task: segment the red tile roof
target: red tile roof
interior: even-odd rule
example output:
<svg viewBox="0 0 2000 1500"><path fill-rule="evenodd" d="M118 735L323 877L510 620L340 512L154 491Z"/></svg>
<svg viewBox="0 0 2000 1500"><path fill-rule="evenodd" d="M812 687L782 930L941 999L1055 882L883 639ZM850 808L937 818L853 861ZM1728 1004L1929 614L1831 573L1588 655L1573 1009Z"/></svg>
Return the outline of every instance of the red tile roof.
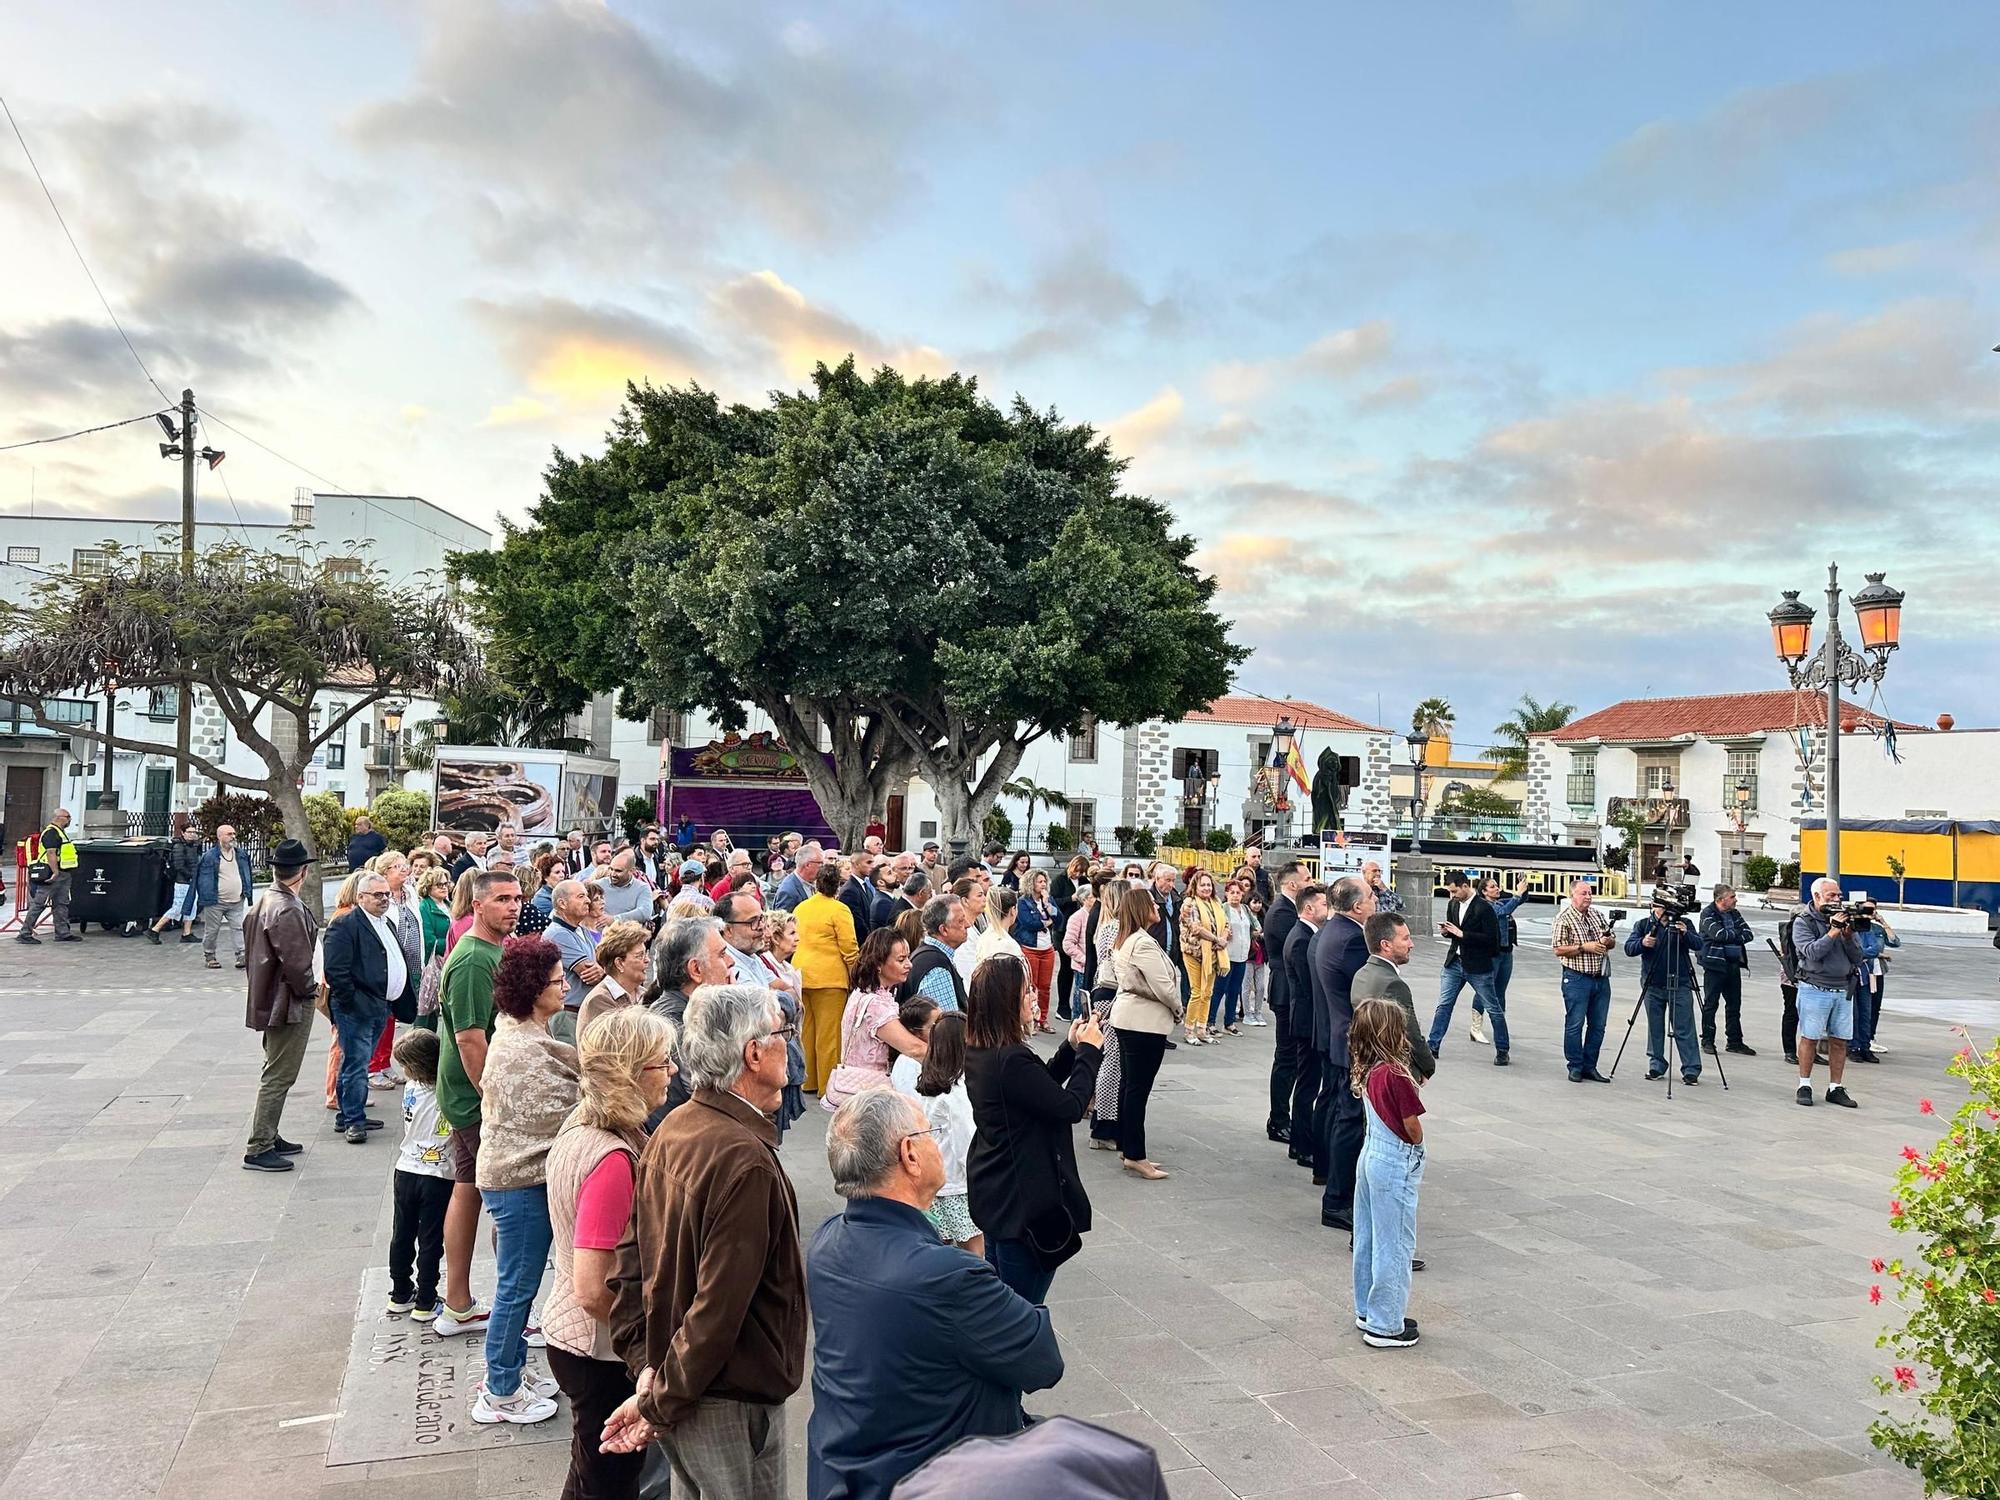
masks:
<svg viewBox="0 0 2000 1500"><path fill-rule="evenodd" d="M1271 726L1280 714L1288 714L1299 730L1334 730L1377 733L1390 732L1378 726L1371 725L1305 700L1268 698L1251 696L1229 696L1214 700L1205 710L1187 713L1184 721Z"/></svg>
<svg viewBox="0 0 2000 1500"><path fill-rule="evenodd" d="M1535 737L1567 742L1590 740L1666 740L1689 735L1718 738L1825 725L1826 697L1821 692L1798 693L1784 690L1668 698L1626 700L1580 718L1561 729ZM1843 704L1843 716L1868 725L1889 722L1864 708ZM1897 730L1919 730L1922 726L1897 722Z"/></svg>

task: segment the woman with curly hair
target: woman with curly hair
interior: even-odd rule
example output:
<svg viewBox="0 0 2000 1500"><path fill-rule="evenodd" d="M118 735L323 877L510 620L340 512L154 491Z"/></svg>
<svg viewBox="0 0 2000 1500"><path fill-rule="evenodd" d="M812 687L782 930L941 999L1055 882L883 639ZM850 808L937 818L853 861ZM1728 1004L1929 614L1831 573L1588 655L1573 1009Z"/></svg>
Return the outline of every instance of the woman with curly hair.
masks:
<svg viewBox="0 0 2000 1500"><path fill-rule="evenodd" d="M546 1181L548 1152L579 1094L578 1052L549 1033L549 1021L562 1010L566 983L556 945L538 936L508 938L494 974L492 997L498 1016L480 1082L482 1120L476 1174L483 1203L495 1224L496 1288L485 1343L486 1376L472 1409L474 1422L535 1423L556 1414L556 1381L527 1369L525 1335L530 1308L551 1248L552 1232Z"/></svg>

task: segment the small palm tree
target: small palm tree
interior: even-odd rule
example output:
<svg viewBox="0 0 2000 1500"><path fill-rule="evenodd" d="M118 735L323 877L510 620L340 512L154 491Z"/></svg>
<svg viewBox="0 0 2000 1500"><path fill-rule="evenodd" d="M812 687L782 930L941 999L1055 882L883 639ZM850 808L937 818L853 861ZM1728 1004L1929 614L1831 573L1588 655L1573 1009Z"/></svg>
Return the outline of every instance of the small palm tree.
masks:
<svg viewBox="0 0 2000 1500"><path fill-rule="evenodd" d="M1020 777L1003 784L1000 795L1022 799L1025 805L1023 827L1031 838L1035 824L1035 811L1038 806L1045 805L1052 809L1068 809L1071 801L1062 792L1042 787L1026 777Z"/></svg>
<svg viewBox="0 0 2000 1500"><path fill-rule="evenodd" d="M1441 697L1431 697L1421 701L1412 714L1412 732L1432 736L1448 734L1455 720L1455 713L1448 701Z"/></svg>
<svg viewBox="0 0 2000 1500"><path fill-rule="evenodd" d="M1493 731L1494 742L1485 752L1498 763L1497 780L1518 780L1525 777L1528 767L1530 736L1563 728L1575 714L1575 705L1556 701L1545 705L1523 693L1520 703L1508 720L1496 726Z"/></svg>

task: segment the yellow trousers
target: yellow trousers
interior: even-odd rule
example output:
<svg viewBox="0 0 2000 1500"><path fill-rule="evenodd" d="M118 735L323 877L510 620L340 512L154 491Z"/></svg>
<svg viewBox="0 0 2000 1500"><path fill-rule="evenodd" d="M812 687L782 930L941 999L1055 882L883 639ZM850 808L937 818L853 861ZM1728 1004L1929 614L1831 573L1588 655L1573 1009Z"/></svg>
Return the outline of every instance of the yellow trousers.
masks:
<svg viewBox="0 0 2000 1500"><path fill-rule="evenodd" d="M1183 953L1189 982L1189 999L1184 1023L1191 1028L1203 1028L1208 1024L1211 995L1220 972L1219 959L1214 949L1204 946L1198 955Z"/></svg>
<svg viewBox="0 0 2000 1500"><path fill-rule="evenodd" d="M841 1062L841 1023L848 997L846 989L820 988L805 988L802 993L802 1026L801 1045L805 1068L804 1091L817 1094L822 1092L826 1081Z"/></svg>

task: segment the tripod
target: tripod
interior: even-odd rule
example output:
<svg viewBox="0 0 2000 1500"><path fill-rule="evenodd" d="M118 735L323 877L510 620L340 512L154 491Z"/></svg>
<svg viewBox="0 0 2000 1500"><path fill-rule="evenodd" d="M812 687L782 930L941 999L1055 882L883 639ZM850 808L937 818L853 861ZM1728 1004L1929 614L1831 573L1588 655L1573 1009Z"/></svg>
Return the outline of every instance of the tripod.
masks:
<svg viewBox="0 0 2000 1500"><path fill-rule="evenodd" d="M1666 970L1671 979L1678 975L1682 940L1681 917L1677 916L1654 928L1654 933L1662 935ZM1627 1028L1608 1076L1614 1079L1624 1051L1629 1044L1636 1021L1645 1003L1645 987L1642 975L1640 992L1627 1023ZM1666 1014L1663 1018L1663 1054L1667 1046L1673 1045L1673 996L1676 986L1670 982L1667 988ZM1690 963L1690 1003L1693 1013L1691 1024L1700 1013L1701 988L1695 965ZM1729 1087L1718 1049L1712 1056L1721 1085L1726 1092ZM1672 1080L1676 1069L1669 1067L1665 1074L1667 1098L1673 1098Z"/></svg>

